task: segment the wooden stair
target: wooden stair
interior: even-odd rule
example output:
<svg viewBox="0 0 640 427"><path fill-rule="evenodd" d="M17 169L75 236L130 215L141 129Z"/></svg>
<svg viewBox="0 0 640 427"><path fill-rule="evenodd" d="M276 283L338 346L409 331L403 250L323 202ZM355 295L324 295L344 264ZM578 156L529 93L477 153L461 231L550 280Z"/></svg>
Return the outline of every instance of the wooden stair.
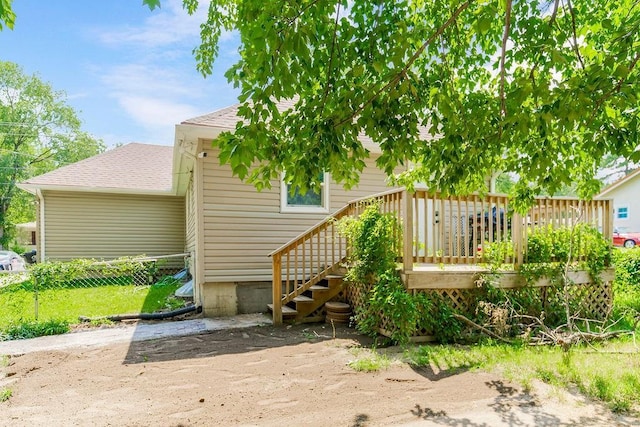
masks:
<svg viewBox="0 0 640 427"><path fill-rule="evenodd" d="M344 289L345 283L342 275L329 275L300 295L295 297L292 301L282 306L283 317L284 321L292 323L302 323L319 322L324 320L324 316L317 313L322 306L340 293ZM268 304L269 311L273 312L273 304Z"/></svg>

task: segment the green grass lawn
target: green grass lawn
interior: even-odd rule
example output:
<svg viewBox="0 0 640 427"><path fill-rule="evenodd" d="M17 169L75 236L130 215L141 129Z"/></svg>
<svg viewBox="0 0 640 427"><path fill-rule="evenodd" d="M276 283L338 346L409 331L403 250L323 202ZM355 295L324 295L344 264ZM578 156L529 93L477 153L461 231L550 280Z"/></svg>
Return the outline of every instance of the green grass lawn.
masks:
<svg viewBox="0 0 640 427"><path fill-rule="evenodd" d="M533 380L537 379L556 387L566 388L575 387L582 393L605 403L615 412L640 411L640 350L632 339L619 339L610 342L593 346L577 346L566 354L560 347L541 347L488 343L471 346L423 346L408 349L405 356L410 363L420 366L428 366L436 370L449 370L482 369L499 372L507 378L521 384L526 389L530 388Z"/></svg>
<svg viewBox="0 0 640 427"><path fill-rule="evenodd" d="M38 321L56 320L77 323L79 316L94 317L130 313L151 313L166 308L173 308L180 303L171 297L180 284L174 283L149 286L117 285L108 285L86 288L74 288L46 289L38 292ZM23 286L12 286L0 290L0 331L12 324L35 320L35 308L34 293L27 284Z"/></svg>

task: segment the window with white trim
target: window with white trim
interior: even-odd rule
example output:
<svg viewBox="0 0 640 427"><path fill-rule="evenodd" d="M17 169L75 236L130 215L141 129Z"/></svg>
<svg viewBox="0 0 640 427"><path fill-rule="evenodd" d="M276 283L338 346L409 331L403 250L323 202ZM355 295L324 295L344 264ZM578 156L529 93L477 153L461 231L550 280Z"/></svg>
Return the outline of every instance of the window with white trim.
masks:
<svg viewBox="0 0 640 427"><path fill-rule="evenodd" d="M621 206L623 207L618 207L616 210L616 219L628 219L629 212L628 211L628 206Z"/></svg>
<svg viewBox="0 0 640 427"><path fill-rule="evenodd" d="M292 212L311 213L329 213L329 185L324 184L330 182L328 173L323 173L320 178L320 185L316 188L310 188L304 195L296 188L291 191L291 187L284 182L284 174L281 180L281 212L288 213Z"/></svg>

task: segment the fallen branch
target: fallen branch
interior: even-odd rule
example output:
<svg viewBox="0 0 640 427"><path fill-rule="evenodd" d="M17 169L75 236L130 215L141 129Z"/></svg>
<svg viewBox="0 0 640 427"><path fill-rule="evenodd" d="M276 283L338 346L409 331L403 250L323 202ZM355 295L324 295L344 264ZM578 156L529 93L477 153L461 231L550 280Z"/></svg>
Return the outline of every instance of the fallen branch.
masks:
<svg viewBox="0 0 640 427"><path fill-rule="evenodd" d="M512 341L500 336L492 331L476 323L464 316L454 313L453 317L466 323L469 325L494 338L509 344L513 344Z"/></svg>

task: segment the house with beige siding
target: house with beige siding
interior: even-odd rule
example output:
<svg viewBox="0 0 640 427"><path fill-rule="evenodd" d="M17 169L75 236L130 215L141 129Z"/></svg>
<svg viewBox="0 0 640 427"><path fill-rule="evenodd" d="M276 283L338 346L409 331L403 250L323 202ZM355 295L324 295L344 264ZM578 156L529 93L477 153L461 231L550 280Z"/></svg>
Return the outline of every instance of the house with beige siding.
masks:
<svg viewBox="0 0 640 427"><path fill-rule="evenodd" d="M193 255L192 273L195 280L197 297L205 313L212 316L263 311L272 299L272 259L267 255L355 199L368 196L388 190L385 174L375 166L375 154L368 160L357 187L348 191L325 175L321 192L312 200L300 201L290 194L282 180L271 181L271 188L259 192L252 186L233 176L229 165L220 165L217 150L211 142L222 132L234 130L238 121L236 105L205 115L187 120L176 126L174 150L174 175L178 192L185 195L186 227L185 250ZM372 153L379 152L379 147L364 137L363 142Z"/></svg>
<svg viewBox="0 0 640 427"><path fill-rule="evenodd" d="M173 185L172 171L173 147L131 143L39 176L31 178L18 186L36 196L37 205L36 237L38 260L67 260L77 258L111 259L119 257L144 254L151 256L182 253L184 249L185 221L184 197L177 195Z"/></svg>
<svg viewBox="0 0 640 427"><path fill-rule="evenodd" d="M176 126L174 147L129 144L26 181L19 186L36 195L38 202L38 251L41 260L59 260L81 257L110 258L127 255L161 255L189 252L191 274L194 278L194 299L207 316L221 316L264 311L272 299L272 261L270 253L353 200L388 190L385 174L375 166L375 153L368 161L357 188L346 191L326 174L320 194L292 195L281 180L274 180L269 188L259 192L252 186L234 177L229 165L220 165L213 141L221 132L233 130L238 122L237 105L184 121ZM373 154L380 149L371 141L363 137L363 143Z"/></svg>

